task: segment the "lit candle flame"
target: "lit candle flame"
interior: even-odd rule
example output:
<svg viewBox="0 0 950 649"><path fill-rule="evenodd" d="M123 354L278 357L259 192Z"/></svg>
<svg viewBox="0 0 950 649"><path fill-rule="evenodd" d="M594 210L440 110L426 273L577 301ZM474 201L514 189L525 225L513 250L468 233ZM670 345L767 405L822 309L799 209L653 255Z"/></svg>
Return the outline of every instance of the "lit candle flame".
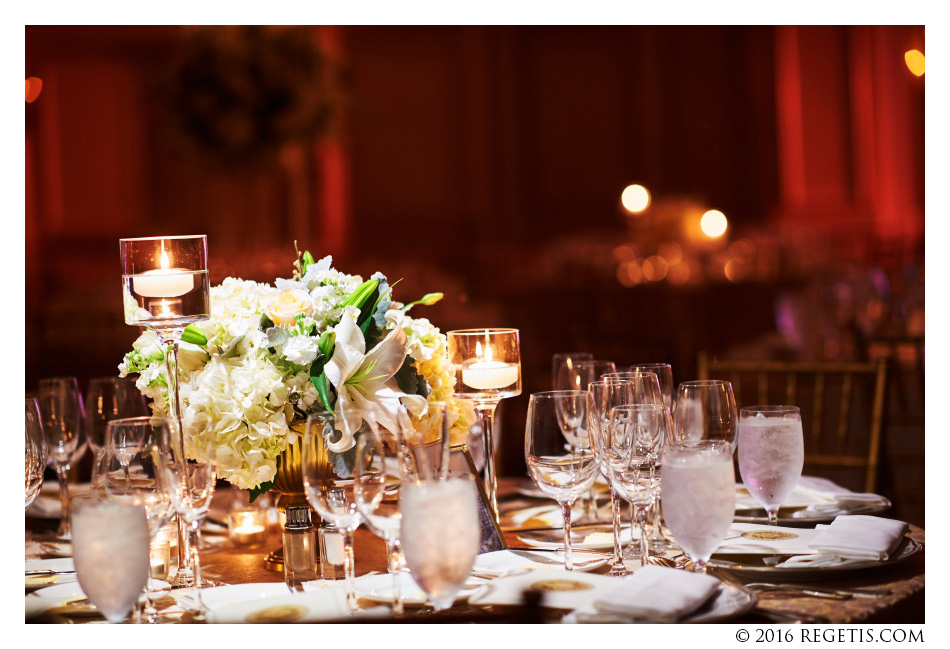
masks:
<svg viewBox="0 0 950 649"><path fill-rule="evenodd" d="M169 302L165 300L160 300L160 313L163 315L170 315Z"/></svg>
<svg viewBox="0 0 950 649"><path fill-rule="evenodd" d="M162 270L168 270L170 267L170 262L168 254L164 251L164 245L162 242L162 248L160 256L160 266Z"/></svg>

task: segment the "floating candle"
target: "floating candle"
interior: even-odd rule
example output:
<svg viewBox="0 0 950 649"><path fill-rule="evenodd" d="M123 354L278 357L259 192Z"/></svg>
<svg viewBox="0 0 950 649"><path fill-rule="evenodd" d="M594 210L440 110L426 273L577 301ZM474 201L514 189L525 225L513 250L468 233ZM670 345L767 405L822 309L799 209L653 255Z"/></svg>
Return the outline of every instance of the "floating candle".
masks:
<svg viewBox="0 0 950 649"><path fill-rule="evenodd" d="M477 361L462 369L462 381L466 386L478 390L500 389L512 385L517 381L519 369L517 364L511 364L498 361Z"/></svg>
<svg viewBox="0 0 950 649"><path fill-rule="evenodd" d="M133 291L141 296L146 297L168 298L184 295L194 288L194 275L186 270L170 267L170 260L163 247L160 257L160 269L150 270L132 277Z"/></svg>

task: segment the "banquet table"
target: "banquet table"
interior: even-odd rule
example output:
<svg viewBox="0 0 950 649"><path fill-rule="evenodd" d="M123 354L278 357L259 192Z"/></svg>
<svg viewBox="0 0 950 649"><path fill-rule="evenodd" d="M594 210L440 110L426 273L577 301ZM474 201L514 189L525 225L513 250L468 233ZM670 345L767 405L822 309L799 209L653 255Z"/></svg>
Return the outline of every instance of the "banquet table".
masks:
<svg viewBox="0 0 950 649"><path fill-rule="evenodd" d="M759 593L755 608L727 622L739 624L763 624L798 621L803 623L842 624L864 623L919 624L924 623L924 552L919 552L901 562L877 568L842 573L834 578L807 582L823 588L859 589L881 595L840 600L831 600L779 591ZM234 547L225 539L221 539L201 555L203 577L225 584L278 583L283 582L283 574L266 569L263 560L266 553L280 544L279 530L274 524L264 548L244 549ZM490 622L510 623L559 622L565 612L536 606L537 600L529 600L521 607L478 607L460 602L447 611L436 613L424 608L409 608L404 619L409 622ZM385 543L362 526L355 534L356 576L386 571ZM518 478L501 478L498 487L499 508L504 523L504 513L537 501L517 493ZM741 577L718 569L715 574L725 581L737 585L764 580L754 577ZM514 529L506 529L503 524L502 531L509 548L528 548ZM46 614L33 621L63 623L91 621L89 617L74 619L64 616ZM911 524L908 536L924 546L924 530ZM42 529L49 521L32 520L27 517L27 530ZM351 621L364 623L368 621L393 622L392 618L360 618ZM360 600L360 606L370 608L379 604ZM160 608L174 603L170 598L158 602ZM607 565L598 568L596 572L607 573ZM344 623L348 619L333 620Z"/></svg>

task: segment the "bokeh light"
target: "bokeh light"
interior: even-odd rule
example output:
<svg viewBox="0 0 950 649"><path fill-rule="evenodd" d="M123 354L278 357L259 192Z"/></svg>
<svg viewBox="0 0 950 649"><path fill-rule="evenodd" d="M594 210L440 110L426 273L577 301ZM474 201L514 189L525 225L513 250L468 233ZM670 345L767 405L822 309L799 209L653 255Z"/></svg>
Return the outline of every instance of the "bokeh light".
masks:
<svg viewBox="0 0 950 649"><path fill-rule="evenodd" d="M904 56L907 67L913 74L919 77L924 75L925 67L925 57L923 53L918 50L914 49L906 52Z"/></svg>
<svg viewBox="0 0 950 649"><path fill-rule="evenodd" d="M703 214L700 222L700 226L704 234L711 238L717 238L721 236L725 233L728 226L727 220L724 214L718 210L709 210Z"/></svg>
<svg viewBox="0 0 950 649"><path fill-rule="evenodd" d="M626 187L623 191L621 197L621 202L623 206L628 212L636 214L642 212L650 205L651 199L649 191L641 185L634 184Z"/></svg>

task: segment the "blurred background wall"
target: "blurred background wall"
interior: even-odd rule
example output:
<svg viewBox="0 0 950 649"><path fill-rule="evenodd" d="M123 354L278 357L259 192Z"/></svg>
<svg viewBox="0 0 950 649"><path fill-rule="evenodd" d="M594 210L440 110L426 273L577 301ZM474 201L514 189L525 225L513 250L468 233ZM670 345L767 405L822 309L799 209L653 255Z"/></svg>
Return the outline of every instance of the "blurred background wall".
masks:
<svg viewBox="0 0 950 649"><path fill-rule="evenodd" d="M27 26L25 76L42 78L42 93L26 107L26 390L44 375L77 374L82 386L93 376L112 374L138 332L122 323L118 237L207 233L213 283L230 275L267 282L290 274L295 241L318 257L332 253L336 268L366 277L378 270L400 283L396 299L442 290L447 298L423 314L444 329L506 325L521 329L525 394L501 405L501 472L522 473L522 430L528 393L551 388L550 357L557 352L586 350L619 363L671 361L677 382L694 378L700 350L723 358L854 359L875 355L875 340L923 336L924 77L911 73L904 53L924 49L922 26L626 27L333 27ZM905 519L923 523L923 421L888 428L880 489L897 501ZM620 193L634 182L650 190L652 201L637 213L624 208ZM699 217L715 208L729 223L722 236L703 234ZM897 355L907 368L922 367L922 346Z"/></svg>

